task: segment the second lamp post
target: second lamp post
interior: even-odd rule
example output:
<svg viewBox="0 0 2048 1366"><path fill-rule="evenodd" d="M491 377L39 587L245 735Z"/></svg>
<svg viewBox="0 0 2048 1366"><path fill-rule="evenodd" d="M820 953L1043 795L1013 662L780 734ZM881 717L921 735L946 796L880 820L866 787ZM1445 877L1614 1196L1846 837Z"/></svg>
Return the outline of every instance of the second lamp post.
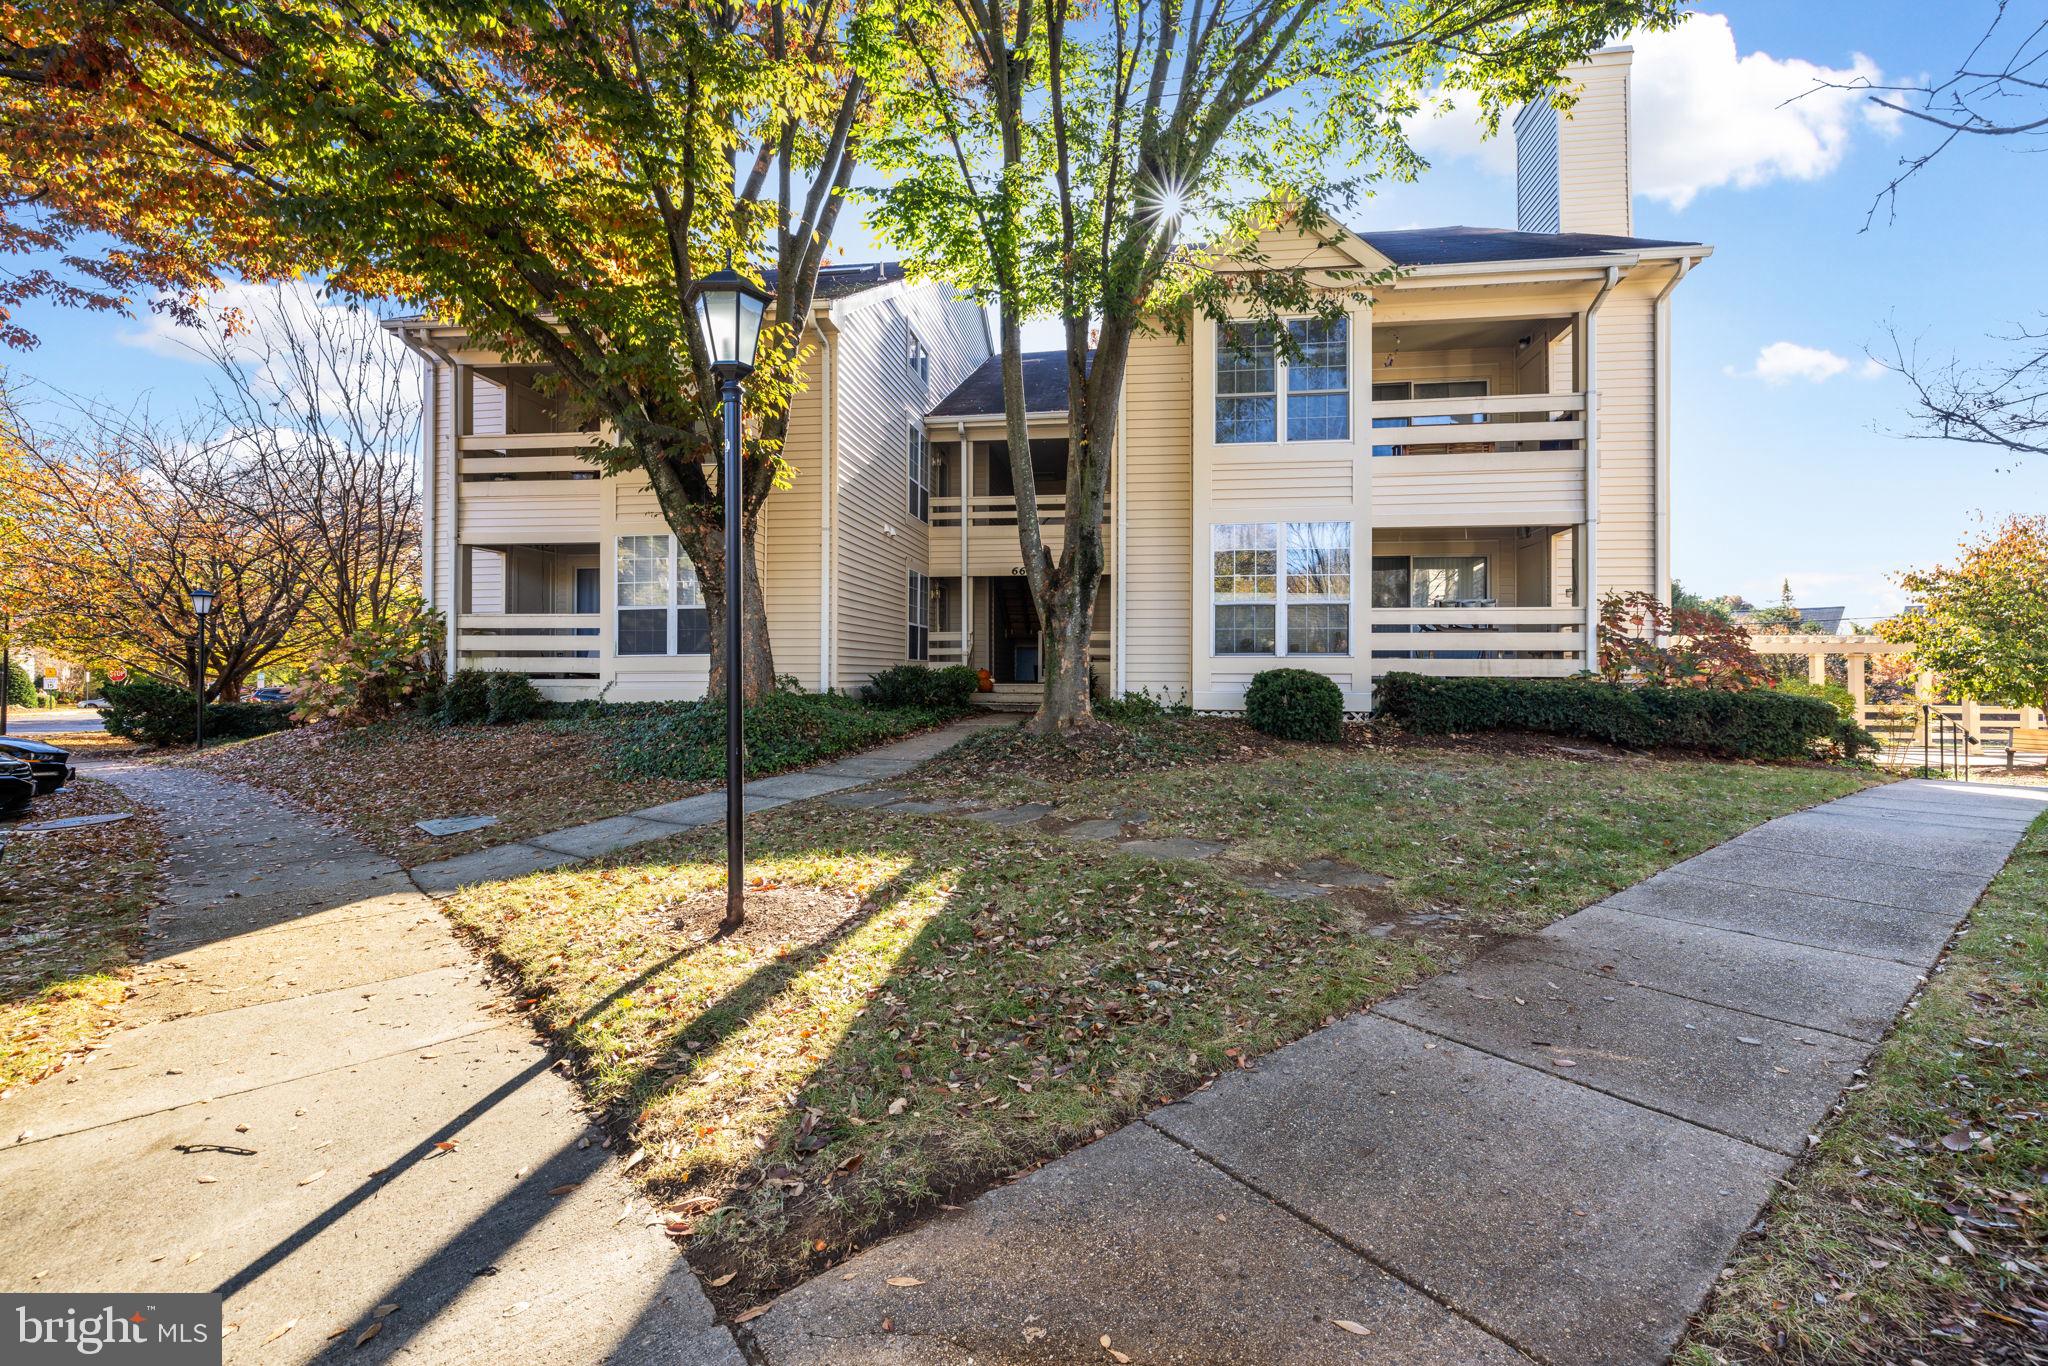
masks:
<svg viewBox="0 0 2048 1366"><path fill-rule="evenodd" d="M727 896L722 932L736 931L744 922L743 739L743 589L741 401L742 380L753 371L763 314L773 296L728 267L702 279L696 288L695 309L702 337L712 357L712 370L721 382L724 426L724 464L721 479L724 507L725 553L724 593L725 625Z"/></svg>
<svg viewBox="0 0 2048 1366"><path fill-rule="evenodd" d="M194 663L195 687L195 747L203 749L206 706L205 697L207 654L206 626L216 596L212 590L194 587L190 592L191 609L197 621L197 637Z"/></svg>

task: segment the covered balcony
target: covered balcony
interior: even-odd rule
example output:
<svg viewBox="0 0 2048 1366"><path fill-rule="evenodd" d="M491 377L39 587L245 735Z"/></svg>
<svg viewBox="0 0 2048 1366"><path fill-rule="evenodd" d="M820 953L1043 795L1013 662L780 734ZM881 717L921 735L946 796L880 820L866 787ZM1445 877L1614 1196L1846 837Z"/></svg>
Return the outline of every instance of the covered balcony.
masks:
<svg viewBox="0 0 2048 1366"><path fill-rule="evenodd" d="M1389 527L1441 526L1447 515L1478 524L1575 524L1586 519L1588 399L1576 370L1570 317L1393 323L1374 327L1371 396L1374 524Z"/></svg>
<svg viewBox="0 0 2048 1366"><path fill-rule="evenodd" d="M1585 670L1587 614L1579 588L1579 527L1550 525L1442 528L1404 532L1374 531L1371 562L1371 675L1400 671L1446 676L1563 677Z"/></svg>
<svg viewBox="0 0 2048 1366"><path fill-rule="evenodd" d="M596 685L601 658L610 652L611 640L601 602L600 547L595 543L528 544L459 546L456 589L455 646L458 667L526 673L553 696L583 696Z"/></svg>

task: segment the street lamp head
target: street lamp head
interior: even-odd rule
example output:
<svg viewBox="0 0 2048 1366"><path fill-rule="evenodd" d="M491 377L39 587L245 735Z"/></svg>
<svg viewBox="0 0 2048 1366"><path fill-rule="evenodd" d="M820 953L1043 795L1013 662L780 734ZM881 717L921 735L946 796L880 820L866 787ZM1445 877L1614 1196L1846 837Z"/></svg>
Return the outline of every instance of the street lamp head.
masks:
<svg viewBox="0 0 2048 1366"><path fill-rule="evenodd" d="M216 594L211 590L203 588L192 588L190 592L191 607L195 616L203 618L211 611Z"/></svg>
<svg viewBox="0 0 2048 1366"><path fill-rule="evenodd" d="M694 305L701 334L710 351L714 370L725 379L740 379L753 371L762 320L767 306L774 296L729 267L702 278L696 285Z"/></svg>

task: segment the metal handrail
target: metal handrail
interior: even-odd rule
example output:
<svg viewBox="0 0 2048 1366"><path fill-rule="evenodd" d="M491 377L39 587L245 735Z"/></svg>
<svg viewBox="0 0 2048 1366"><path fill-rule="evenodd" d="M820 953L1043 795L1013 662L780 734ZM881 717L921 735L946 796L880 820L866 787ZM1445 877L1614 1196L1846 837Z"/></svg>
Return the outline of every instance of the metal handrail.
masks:
<svg viewBox="0 0 2048 1366"><path fill-rule="evenodd" d="M1932 705L1924 702L1921 706L1922 720L1921 732L1923 768L1931 767L1938 748L1941 758L1940 766L1936 771L1945 775L1954 767L1961 781L1968 781L1970 765L1970 747L1982 745L1982 741Z"/></svg>

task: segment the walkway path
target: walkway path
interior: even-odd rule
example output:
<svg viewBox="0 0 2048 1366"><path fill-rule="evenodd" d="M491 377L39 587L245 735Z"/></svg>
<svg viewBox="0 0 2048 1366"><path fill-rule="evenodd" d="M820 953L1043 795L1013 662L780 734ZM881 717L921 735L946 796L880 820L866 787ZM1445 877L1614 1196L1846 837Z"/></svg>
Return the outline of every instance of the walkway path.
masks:
<svg viewBox="0 0 2048 1366"><path fill-rule="evenodd" d="M155 918L121 1032L82 1064L0 1100L1 1289L223 1291L228 1362L385 1361L653 1362L739 1366L742 1359L690 1273L527 1022L510 1009L426 895L480 880L519 875L723 819L723 790L411 871L261 791L192 771L112 762L90 770L160 810L172 850L166 906ZM901 775L976 730L1015 722L982 716L825 766L746 784L749 811Z"/></svg>
<svg viewBox="0 0 2048 1366"><path fill-rule="evenodd" d="M722 787L695 796L413 868L411 874L422 890L439 894L473 883L511 878L597 856L640 843L672 837L682 830L723 822L726 794ZM828 764L781 774L743 784L744 809L748 814L901 776L977 731L1017 725L1015 716L978 715Z"/></svg>
<svg viewBox="0 0 2048 1366"><path fill-rule="evenodd" d="M2048 808L2048 792L1912 781L1865 792L1760 827L1456 972L1330 1027L787 1294L739 1332L773 1366L1037 1361L1485 1364L1662 1362L1732 1248L2033 818Z"/></svg>
<svg viewBox="0 0 2048 1366"><path fill-rule="evenodd" d="M384 1361L740 1363L730 1337L592 1126L530 1027L492 987L435 907L393 862L257 791L186 770L127 764L92 771L161 810L172 851L167 907L156 919L121 1032L88 1060L0 1101L0 1286L8 1290L224 1291L228 1362Z"/></svg>

